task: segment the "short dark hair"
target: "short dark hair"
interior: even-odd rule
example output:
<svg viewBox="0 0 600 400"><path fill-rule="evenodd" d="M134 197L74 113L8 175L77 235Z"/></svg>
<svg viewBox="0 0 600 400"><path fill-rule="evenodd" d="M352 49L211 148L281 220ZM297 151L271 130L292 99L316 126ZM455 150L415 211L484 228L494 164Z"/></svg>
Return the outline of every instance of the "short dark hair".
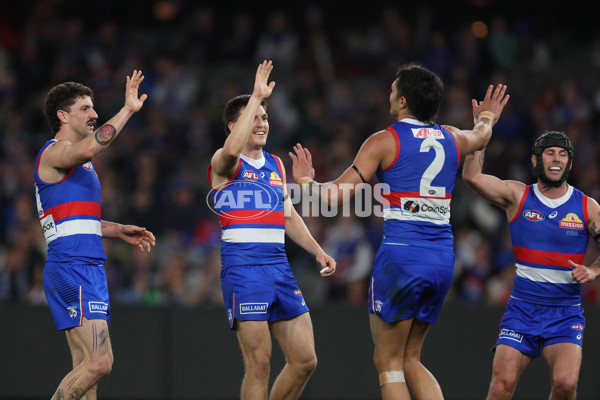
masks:
<svg viewBox="0 0 600 400"><path fill-rule="evenodd" d="M412 63L400 66L396 74L396 79L394 83L397 89L398 97L404 96L408 103L408 108L415 118L424 122L433 123L438 112L443 98L443 83L439 76L433 72L415 63Z"/></svg>
<svg viewBox="0 0 600 400"><path fill-rule="evenodd" d="M235 97L226 102L224 107L222 119L224 124L225 133L227 137L231 132L229 128L228 129L229 122L236 122L240 116L242 110L248 103L251 95L247 94L243 94ZM267 109L267 103L264 98L261 102L261 107L262 105L266 112Z"/></svg>
<svg viewBox="0 0 600 400"><path fill-rule="evenodd" d="M44 112L48 123L51 129L54 134L58 132L61 126L61 122L57 115L58 110L70 111L70 107L80 98L88 96L93 100L93 91L88 87L82 84L74 82L65 82L54 87L49 91L46 97L44 107Z"/></svg>

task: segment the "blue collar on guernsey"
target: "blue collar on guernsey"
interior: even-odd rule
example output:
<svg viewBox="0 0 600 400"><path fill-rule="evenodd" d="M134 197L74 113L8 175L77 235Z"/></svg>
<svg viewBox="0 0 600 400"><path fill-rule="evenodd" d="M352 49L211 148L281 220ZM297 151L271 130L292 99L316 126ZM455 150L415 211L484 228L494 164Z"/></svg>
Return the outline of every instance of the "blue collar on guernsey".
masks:
<svg viewBox="0 0 600 400"><path fill-rule="evenodd" d="M259 159L253 159L246 156L242 154L240 154L240 158L242 159L253 167L257 169L258 169L262 168L265 164L266 162L266 158L264 157L264 153L263 153L261 158Z"/></svg>

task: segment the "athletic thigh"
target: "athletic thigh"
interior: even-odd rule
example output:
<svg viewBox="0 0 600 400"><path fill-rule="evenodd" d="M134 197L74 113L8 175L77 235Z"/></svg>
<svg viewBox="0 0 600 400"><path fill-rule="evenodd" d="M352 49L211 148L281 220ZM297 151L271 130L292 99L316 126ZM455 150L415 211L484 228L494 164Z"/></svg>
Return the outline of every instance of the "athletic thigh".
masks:
<svg viewBox="0 0 600 400"><path fill-rule="evenodd" d="M274 336L280 345L285 356L289 363L296 361L300 362L311 359L316 357L313 328L310 315L308 312L290 319L281 320L271 323L271 330Z"/></svg>
<svg viewBox="0 0 600 400"><path fill-rule="evenodd" d="M65 331L68 344L73 357L74 363L89 360L93 360L104 359L108 361L112 364L113 356L112 346L107 321L99 319L91 320L84 318L81 326L71 328Z"/></svg>

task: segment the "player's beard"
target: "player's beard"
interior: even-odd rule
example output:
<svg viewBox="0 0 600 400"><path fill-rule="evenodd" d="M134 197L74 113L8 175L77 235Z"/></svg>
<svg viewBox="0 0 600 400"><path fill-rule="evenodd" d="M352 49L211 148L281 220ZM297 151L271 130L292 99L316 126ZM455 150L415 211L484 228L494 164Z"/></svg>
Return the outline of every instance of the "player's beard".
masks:
<svg viewBox="0 0 600 400"><path fill-rule="evenodd" d="M537 166L533 168L533 172L536 177L545 185L551 187L561 187L562 183L566 181L570 172L571 160L570 158L568 164L563 173L560 179L555 181L549 178L546 173L545 168L538 168L538 166L543 165L541 158L542 157L538 157Z"/></svg>

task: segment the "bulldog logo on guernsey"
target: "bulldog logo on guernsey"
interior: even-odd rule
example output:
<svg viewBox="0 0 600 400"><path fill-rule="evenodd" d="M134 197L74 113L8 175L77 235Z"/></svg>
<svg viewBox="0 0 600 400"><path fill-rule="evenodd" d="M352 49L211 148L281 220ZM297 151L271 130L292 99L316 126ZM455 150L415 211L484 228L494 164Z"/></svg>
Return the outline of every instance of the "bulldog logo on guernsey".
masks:
<svg viewBox="0 0 600 400"><path fill-rule="evenodd" d="M584 224L582 220L575 214L570 212L567 216L560 221L560 227L563 228L572 229L583 230L584 228Z"/></svg>

